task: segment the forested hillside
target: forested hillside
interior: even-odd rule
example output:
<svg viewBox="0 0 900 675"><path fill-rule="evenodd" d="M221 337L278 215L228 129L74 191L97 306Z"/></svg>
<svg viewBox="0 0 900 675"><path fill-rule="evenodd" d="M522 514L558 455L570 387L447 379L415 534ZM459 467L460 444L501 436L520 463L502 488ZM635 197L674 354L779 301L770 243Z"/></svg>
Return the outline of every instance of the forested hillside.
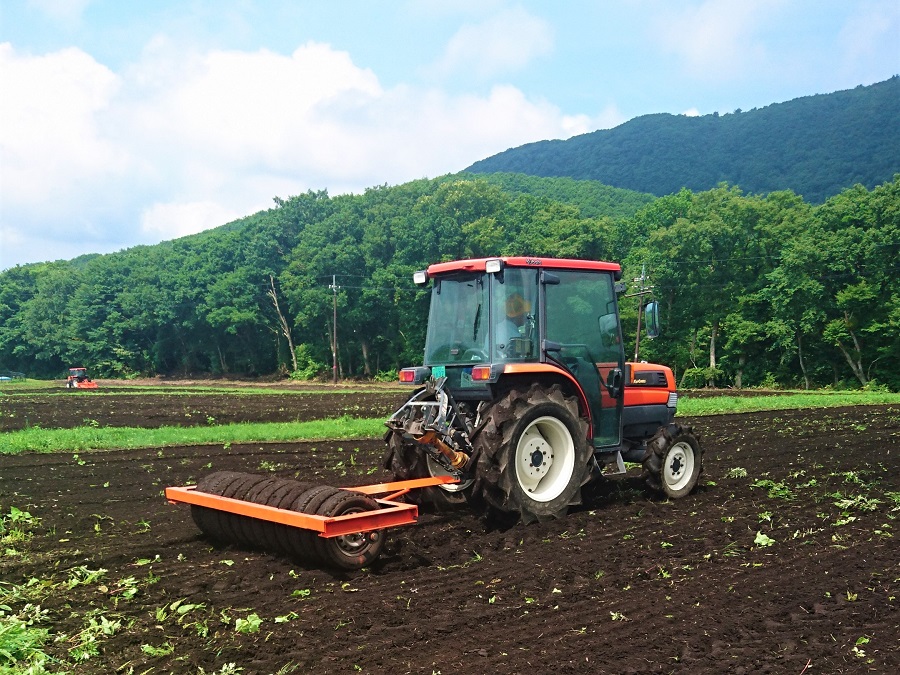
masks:
<svg viewBox="0 0 900 675"><path fill-rule="evenodd" d="M738 186L747 193L762 194L789 188L815 205L853 185L861 184L870 189L892 178L900 169L900 77L896 76L884 82L830 94L805 97L759 109L693 117L681 115L657 114L638 117L610 130L602 130L561 141L542 141L511 149L473 164L467 171L474 173L514 172L539 176L562 176L600 181L605 184L660 196L674 193L684 187L696 191L711 189L723 182Z"/></svg>
<svg viewBox="0 0 900 675"><path fill-rule="evenodd" d="M327 374L330 368L333 303L336 299L339 364L341 376L371 376L421 361L428 296L411 283L412 272L441 259L516 254L622 260L629 280L645 265L663 309L663 335L642 343L641 357L671 364L684 384L814 386L861 386L875 381L900 389L896 363L900 348L900 176L871 190L857 185L815 206L789 191L751 197L732 186L697 192L685 190L654 200L577 181L447 176L337 197L314 191L277 202L272 209L198 235L112 254L17 267L0 274L0 367L40 376L59 376L67 365L86 365L99 377L168 374ZM633 299L622 301L627 334L632 336L637 314Z"/></svg>

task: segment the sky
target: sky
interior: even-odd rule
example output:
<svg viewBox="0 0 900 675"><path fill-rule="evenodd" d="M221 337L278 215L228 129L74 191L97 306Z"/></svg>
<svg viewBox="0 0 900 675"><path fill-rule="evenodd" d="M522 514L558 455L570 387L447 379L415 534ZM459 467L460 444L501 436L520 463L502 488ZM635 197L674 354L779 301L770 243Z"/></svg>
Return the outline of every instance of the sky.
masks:
<svg viewBox="0 0 900 675"><path fill-rule="evenodd" d="M324 188L331 196L457 172L480 159L526 143L612 128L642 114L723 114L882 81L900 72L900 2L893 0L397 0L1 0L0 5L0 270L28 263L110 252L196 233L273 206L273 200Z"/></svg>

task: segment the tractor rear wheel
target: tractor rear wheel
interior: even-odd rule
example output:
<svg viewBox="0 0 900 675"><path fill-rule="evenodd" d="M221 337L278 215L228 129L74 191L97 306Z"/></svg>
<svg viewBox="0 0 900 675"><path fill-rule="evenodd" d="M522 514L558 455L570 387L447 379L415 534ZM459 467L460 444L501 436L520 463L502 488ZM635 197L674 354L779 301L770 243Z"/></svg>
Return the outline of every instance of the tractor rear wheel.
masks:
<svg viewBox="0 0 900 675"><path fill-rule="evenodd" d="M391 431L386 435L387 449L384 460L384 468L392 473L397 480L406 480L451 474L432 458L421 444L406 440L399 432ZM406 497L409 501L438 512L454 510L466 505L465 490L471 485L471 481L460 483L423 488L411 491Z"/></svg>
<svg viewBox="0 0 900 675"><path fill-rule="evenodd" d="M492 510L517 516L526 523L565 516L569 506L581 503L581 487L590 477L591 448L587 440L587 422L579 416L576 398L564 396L558 384L546 389L536 384L529 389L512 389L486 412L483 425L475 440L476 475L471 497L474 506L488 512Z"/></svg>
<svg viewBox="0 0 900 675"><path fill-rule="evenodd" d="M694 433L692 427L673 423L661 428L647 444L647 456L643 463L644 477L650 487L663 493L668 497L673 499L685 496L695 488L703 471L702 460L702 450L698 435Z"/></svg>

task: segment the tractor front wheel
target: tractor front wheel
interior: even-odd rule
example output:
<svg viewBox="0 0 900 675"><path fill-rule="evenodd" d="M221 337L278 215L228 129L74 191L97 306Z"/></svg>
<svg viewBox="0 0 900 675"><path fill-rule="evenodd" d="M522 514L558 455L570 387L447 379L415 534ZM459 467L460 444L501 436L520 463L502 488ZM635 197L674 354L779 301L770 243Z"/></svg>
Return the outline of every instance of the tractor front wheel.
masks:
<svg viewBox="0 0 900 675"><path fill-rule="evenodd" d="M589 479L591 450L587 440L587 422L579 416L577 403L574 398L564 396L558 384L546 389L537 384L528 389L512 389L486 412L484 424L474 443L477 461L471 499L475 507L488 512L492 509L505 514L516 515L526 523L565 516L569 506L581 503L581 486Z"/></svg>
<svg viewBox="0 0 900 675"><path fill-rule="evenodd" d="M645 479L652 489L661 491L669 498L678 498L688 495L696 486L703 470L702 461L702 449L697 435L693 432L692 427L675 424L671 424L660 429L647 445L648 453L643 463Z"/></svg>

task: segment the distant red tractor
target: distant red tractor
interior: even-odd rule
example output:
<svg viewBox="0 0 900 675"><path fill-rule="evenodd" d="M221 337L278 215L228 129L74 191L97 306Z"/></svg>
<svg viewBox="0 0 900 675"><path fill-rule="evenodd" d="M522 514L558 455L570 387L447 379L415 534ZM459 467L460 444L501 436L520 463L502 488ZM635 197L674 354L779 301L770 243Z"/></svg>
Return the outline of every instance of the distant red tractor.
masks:
<svg viewBox="0 0 900 675"><path fill-rule="evenodd" d="M98 388L98 384L90 378L87 373L87 369L83 367L74 367L69 369L69 374L66 381L66 387L70 389L94 389Z"/></svg>

